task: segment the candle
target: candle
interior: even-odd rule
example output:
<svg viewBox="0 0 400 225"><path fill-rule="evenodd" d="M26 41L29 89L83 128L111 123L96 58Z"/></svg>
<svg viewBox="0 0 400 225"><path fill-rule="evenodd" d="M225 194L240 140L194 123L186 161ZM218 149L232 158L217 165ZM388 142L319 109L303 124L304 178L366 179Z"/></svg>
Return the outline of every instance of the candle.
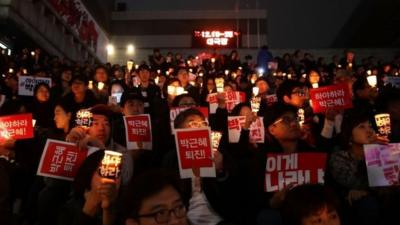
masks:
<svg viewBox="0 0 400 225"><path fill-rule="evenodd" d="M375 119L378 130L379 135L384 136L388 136L391 132L391 127L390 114L384 113L383 114L379 114L375 115Z"/></svg>
<svg viewBox="0 0 400 225"><path fill-rule="evenodd" d="M258 112L260 108L261 98L259 97L253 97L251 100L251 106L252 112L258 113L256 112Z"/></svg>
<svg viewBox="0 0 400 225"><path fill-rule="evenodd" d="M89 82L88 88L91 90L93 89L93 82L91 79Z"/></svg>
<svg viewBox="0 0 400 225"><path fill-rule="evenodd" d="M121 172L122 164L122 153L117 152L108 150L104 151L104 156L101 162L101 164L98 171L100 176L104 178L112 179L116 179L119 178Z"/></svg>
<svg viewBox="0 0 400 225"><path fill-rule="evenodd" d="M226 76L229 75L230 70L229 72L229 70L225 70L225 74Z"/></svg>
<svg viewBox="0 0 400 225"><path fill-rule="evenodd" d="M98 82L98 85L97 86L99 90L103 90L103 89L105 85L103 82Z"/></svg>
<svg viewBox="0 0 400 225"><path fill-rule="evenodd" d="M376 75L369 75L368 77L367 75L367 80L369 85L372 87L376 87L377 83L377 79Z"/></svg>
<svg viewBox="0 0 400 225"><path fill-rule="evenodd" d="M214 151L218 151L218 146L219 148L220 141L222 137L222 133L220 132L215 131L211 131L212 146L212 150Z"/></svg>
<svg viewBox="0 0 400 225"><path fill-rule="evenodd" d="M222 78L216 78L215 81L218 94L219 93L224 92L224 79Z"/></svg>
<svg viewBox="0 0 400 225"><path fill-rule="evenodd" d="M87 128L91 126L93 121L93 115L89 109L80 109L76 114L76 119L75 121L77 125L82 127Z"/></svg>
<svg viewBox="0 0 400 225"><path fill-rule="evenodd" d="M319 84L317 83L313 83L312 86L314 88L318 88L319 86Z"/></svg>
<svg viewBox="0 0 400 225"><path fill-rule="evenodd" d="M129 60L127 62L127 70L130 71L132 70L133 66L134 62L133 64L133 61Z"/></svg>
<svg viewBox="0 0 400 225"><path fill-rule="evenodd" d="M297 113L298 115L298 119L300 127L301 126L303 125L305 120L304 109L300 108Z"/></svg>
<svg viewBox="0 0 400 225"><path fill-rule="evenodd" d="M252 88L253 96L257 96L259 92L259 88L258 87L254 87Z"/></svg>

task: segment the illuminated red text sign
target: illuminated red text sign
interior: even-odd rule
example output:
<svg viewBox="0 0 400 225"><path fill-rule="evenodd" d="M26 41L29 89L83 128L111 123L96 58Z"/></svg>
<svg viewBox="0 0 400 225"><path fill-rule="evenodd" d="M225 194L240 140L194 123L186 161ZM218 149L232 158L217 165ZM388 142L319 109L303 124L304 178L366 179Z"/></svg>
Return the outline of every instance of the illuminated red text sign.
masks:
<svg viewBox="0 0 400 225"><path fill-rule="evenodd" d="M199 31L194 31L193 43L193 47L238 47L239 41L239 32L234 31L230 30L223 31L207 30L197 30Z"/></svg>

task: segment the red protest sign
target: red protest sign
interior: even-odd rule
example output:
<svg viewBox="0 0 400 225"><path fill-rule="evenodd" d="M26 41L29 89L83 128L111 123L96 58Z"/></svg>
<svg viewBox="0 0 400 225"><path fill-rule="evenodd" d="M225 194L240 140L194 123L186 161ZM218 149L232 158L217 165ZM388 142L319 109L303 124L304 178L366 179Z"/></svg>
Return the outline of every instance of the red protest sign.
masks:
<svg viewBox="0 0 400 225"><path fill-rule="evenodd" d="M176 118L181 112L185 111L190 108L194 108L200 111L206 119L208 121L209 112L207 107L175 107L170 109L170 118L171 130L173 133L174 127L174 122Z"/></svg>
<svg viewBox="0 0 400 225"><path fill-rule="evenodd" d="M177 152L180 166L181 177L184 178L191 177L191 175L186 176L184 171L187 170L191 171L193 169L204 168L211 169L211 173L207 173L206 170L203 174L200 170L200 176L215 176L215 171L214 164L212 160L212 148L210 136L210 132L209 128L202 128L200 129L175 129L175 139L177 148Z"/></svg>
<svg viewBox="0 0 400 225"><path fill-rule="evenodd" d="M352 97L347 84L339 84L337 85L333 85L320 88L315 88L311 89L310 94L312 102L312 105L314 113L319 113L324 112L328 109L336 109L338 110L352 108Z"/></svg>
<svg viewBox="0 0 400 225"><path fill-rule="evenodd" d="M228 111L229 112L231 112L234 107L238 104L242 102L245 102L246 98L246 97L245 93L236 91L232 92L224 92L225 96L225 100L226 108ZM210 107L210 113L213 114L215 113L217 108L218 108L218 101L217 97L218 93L212 93L207 96L207 102L209 103Z"/></svg>
<svg viewBox="0 0 400 225"><path fill-rule="evenodd" d="M246 120L246 116L229 116L228 119L228 131L229 143L238 143L240 139L240 135L241 133L242 127ZM263 121L263 117L259 117L250 125L249 132L249 141L252 143L264 143L265 139L265 131Z"/></svg>
<svg viewBox="0 0 400 225"><path fill-rule="evenodd" d="M15 140L32 138L34 135L33 127L32 122L32 114L19 114L15 115L2 117L0 117L0 141L9 139L11 138Z"/></svg>
<svg viewBox="0 0 400 225"><path fill-rule="evenodd" d="M73 143L64 142L50 139L48 139L41 157L40 163L38 168L37 175L48 177L56 178L66 180L73 180L80 166L86 158L88 154L88 150L84 150L80 149Z"/></svg>
<svg viewBox="0 0 400 225"><path fill-rule="evenodd" d="M189 131L181 131L176 133L177 139L177 146L179 150L179 153L181 161L181 165L183 169L206 167L212 167L211 155L210 134L208 130L204 129L205 130Z"/></svg>
<svg viewBox="0 0 400 225"><path fill-rule="evenodd" d="M126 116L124 117L125 129L127 141L127 148L130 149L151 149L152 140L151 125L150 115L146 114L141 114L143 115Z"/></svg>
<svg viewBox="0 0 400 225"><path fill-rule="evenodd" d="M293 153L289 154L281 153L277 153L273 154L267 154L266 170L265 179L265 192L273 192L281 190L285 187L291 184L318 183L324 183L324 174L326 162L327 155L324 153Z"/></svg>

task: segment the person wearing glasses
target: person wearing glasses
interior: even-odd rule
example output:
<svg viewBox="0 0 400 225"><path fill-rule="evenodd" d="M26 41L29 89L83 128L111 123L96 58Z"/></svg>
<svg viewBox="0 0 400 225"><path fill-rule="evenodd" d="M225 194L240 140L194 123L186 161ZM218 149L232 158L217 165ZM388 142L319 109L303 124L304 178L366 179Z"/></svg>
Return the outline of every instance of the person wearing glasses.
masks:
<svg viewBox="0 0 400 225"><path fill-rule="evenodd" d="M263 112L263 120L266 134L266 138L264 146L261 146L262 151L266 153L285 153L308 152L313 152L316 150L301 139L301 130L297 115L297 109L290 105L279 103L277 103L269 107ZM288 186L281 190L273 193L267 193L264 195L265 209L260 212L257 219L257 224L262 225L268 224L269 225L282 225L282 219L280 211L287 192L294 186L289 184ZM265 165L260 167L265 169ZM266 163L266 160L262 161Z"/></svg>
<svg viewBox="0 0 400 225"><path fill-rule="evenodd" d="M189 223L187 216L187 209L183 199L183 194L180 188L180 184L176 177L162 170L154 170L142 174L135 179L131 186L130 190L131 190L126 199L128 213L125 225L161 225L165 224L174 225L188 225Z"/></svg>

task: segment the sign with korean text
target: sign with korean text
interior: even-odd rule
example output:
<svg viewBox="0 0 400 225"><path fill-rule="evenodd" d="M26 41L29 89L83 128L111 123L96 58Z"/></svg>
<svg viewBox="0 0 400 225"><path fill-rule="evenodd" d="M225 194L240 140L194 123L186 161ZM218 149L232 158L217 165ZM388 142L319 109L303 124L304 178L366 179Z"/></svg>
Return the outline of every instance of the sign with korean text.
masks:
<svg viewBox="0 0 400 225"><path fill-rule="evenodd" d="M32 122L32 114L17 114L10 116L0 117L0 141L9 139L13 139L15 140L32 138L34 135L33 127Z"/></svg>
<svg viewBox="0 0 400 225"><path fill-rule="evenodd" d="M399 185L400 159L400 143L392 143L387 145L380 145L374 144L368 145L364 145L364 149L365 161L367 168L368 178L370 187L391 186L395 185Z"/></svg>
<svg viewBox="0 0 400 225"><path fill-rule="evenodd" d="M180 175L182 179L186 178L197 177L216 177L214 161L213 163L212 159L212 145L210 136L211 132L208 128L201 128L199 129L175 129L175 139L180 169Z"/></svg>
<svg viewBox="0 0 400 225"><path fill-rule="evenodd" d="M297 185L308 183L324 183L324 178L326 161L327 155L324 153L292 153L288 154L282 153L277 153L273 154L267 154L266 168L265 181L265 192L275 192L281 190L285 187L292 184Z"/></svg>
<svg viewBox="0 0 400 225"><path fill-rule="evenodd" d="M143 149L152 150L152 137L151 124L150 115L146 114L141 115L127 116L124 117L125 129L127 145L127 149L132 150L136 150Z"/></svg>
<svg viewBox="0 0 400 225"><path fill-rule="evenodd" d="M174 129L174 122L176 118L179 114L180 113L187 110L188 109L192 107L174 107L176 108L170 108L170 118L171 130L173 133ZM207 122L208 120L209 112L207 107L193 107L194 108L200 111L206 119Z"/></svg>
<svg viewBox="0 0 400 225"><path fill-rule="evenodd" d="M233 117L228 117L228 130L229 142L232 143L238 143L240 139L240 136L243 124L244 124L246 119L245 116L231 116ZM249 130L249 141L252 143L264 143L265 139L265 131L263 121L263 117L258 117L256 121L251 124Z"/></svg>
<svg viewBox="0 0 400 225"><path fill-rule="evenodd" d="M72 181L74 178L80 166L86 158L89 151L86 149L79 149L75 143L71 143L48 139L41 157L40 163L38 168L37 175L48 177L55 178Z"/></svg>
<svg viewBox="0 0 400 225"><path fill-rule="evenodd" d="M336 109L338 110L352 108L352 97L347 84L339 84L337 85L328 86L320 88L314 88L310 90L310 94L312 102L312 105L314 113L319 113L324 112L328 109Z"/></svg>
<svg viewBox="0 0 400 225"><path fill-rule="evenodd" d="M26 76L19 76L18 79L18 95L25 96L33 96L34 89L37 84L41 83L45 83L49 85L51 88L52 83L51 82L51 78L40 77Z"/></svg>
<svg viewBox="0 0 400 225"><path fill-rule="evenodd" d="M192 47L197 48L217 47L232 48L236 48L240 47L240 32L235 31L231 30L225 30L221 31L215 30L195 30L193 34L192 45Z"/></svg>
<svg viewBox="0 0 400 225"><path fill-rule="evenodd" d="M271 94L273 95L269 95L265 96L264 100L265 100L268 106L274 105L273 104L278 102L278 98L277 98L276 94Z"/></svg>
<svg viewBox="0 0 400 225"><path fill-rule="evenodd" d="M245 102L246 98L245 93L236 91L237 92L224 92L225 98L226 110L227 108L228 112L231 112L234 107L238 104L242 102ZM215 114L216 111L218 107L218 96L217 98L218 93L212 93L207 96L207 102L209 102L210 110L210 114Z"/></svg>

